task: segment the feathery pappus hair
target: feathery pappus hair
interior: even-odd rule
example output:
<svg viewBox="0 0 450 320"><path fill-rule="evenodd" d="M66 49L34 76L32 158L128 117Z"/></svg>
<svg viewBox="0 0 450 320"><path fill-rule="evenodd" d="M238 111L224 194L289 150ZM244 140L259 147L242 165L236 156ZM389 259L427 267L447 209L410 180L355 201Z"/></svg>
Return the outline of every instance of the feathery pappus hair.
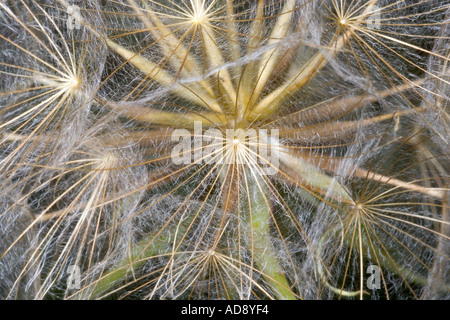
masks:
<svg viewBox="0 0 450 320"><path fill-rule="evenodd" d="M450 297L449 137L450 67L450 0L88 0L2 0L0 10L0 299L446 299Z"/></svg>

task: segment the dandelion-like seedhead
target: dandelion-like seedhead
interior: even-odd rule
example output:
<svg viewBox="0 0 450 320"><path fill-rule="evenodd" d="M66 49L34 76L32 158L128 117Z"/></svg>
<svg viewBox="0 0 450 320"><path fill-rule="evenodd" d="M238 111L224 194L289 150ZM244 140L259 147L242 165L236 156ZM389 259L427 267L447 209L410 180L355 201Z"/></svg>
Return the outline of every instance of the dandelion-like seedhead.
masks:
<svg viewBox="0 0 450 320"><path fill-rule="evenodd" d="M0 2L0 296L5 299L363 299L432 299L449 297L449 257L450 223L448 210L449 68L448 28L450 1L437 0L164 0L70 1L6 0Z"/></svg>

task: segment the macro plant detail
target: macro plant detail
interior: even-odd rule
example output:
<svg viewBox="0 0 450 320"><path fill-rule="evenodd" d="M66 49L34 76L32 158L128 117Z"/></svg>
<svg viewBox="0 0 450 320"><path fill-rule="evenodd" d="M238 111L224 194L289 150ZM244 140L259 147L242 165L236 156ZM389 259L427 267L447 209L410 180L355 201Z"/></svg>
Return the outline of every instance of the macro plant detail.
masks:
<svg viewBox="0 0 450 320"><path fill-rule="evenodd" d="M450 293L449 244L450 236L448 158L449 122L449 38L450 0L128 0L86 1L52 0L4 0L0 2L0 291L1 299L446 299ZM369 270L379 270L379 286L368 286Z"/></svg>

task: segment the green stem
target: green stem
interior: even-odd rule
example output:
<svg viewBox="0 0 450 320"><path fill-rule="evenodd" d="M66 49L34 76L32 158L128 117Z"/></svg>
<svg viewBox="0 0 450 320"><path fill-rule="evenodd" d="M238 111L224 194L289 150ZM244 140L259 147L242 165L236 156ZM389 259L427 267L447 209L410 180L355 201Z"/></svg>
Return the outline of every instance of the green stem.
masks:
<svg viewBox="0 0 450 320"><path fill-rule="evenodd" d="M113 268L99 279L91 290L89 295L89 299L96 299L107 296L110 291L124 280L130 271L137 269L147 262L149 258L154 257L161 254L161 252L170 252L171 249L170 242L174 241L173 236L176 231L176 225L164 232L161 233L155 237L153 234L141 240L137 245L132 248L128 257L122 260ZM192 219L186 219L179 227L177 239L178 240L184 235L191 220Z"/></svg>
<svg viewBox="0 0 450 320"><path fill-rule="evenodd" d="M250 198L251 230L247 235L252 238L248 241L252 247L254 261L268 283L275 292L278 299L283 300L296 300L295 294L291 291L290 286L284 275L282 268L279 263L277 257L277 252L271 241L270 230L270 222L271 216L270 207L268 201L269 190L263 181L256 181L249 174L249 192L248 197Z"/></svg>
<svg viewBox="0 0 450 320"><path fill-rule="evenodd" d="M89 295L89 299L96 299L108 295L108 291L110 291L125 279L130 270L138 269L140 267L149 259L146 258L152 257L158 254L162 246L167 246L167 241L170 235L166 234L154 240L152 244L148 243L149 239L147 238L143 240L136 246L132 250L129 256L121 261L111 270L102 276L96 283Z"/></svg>

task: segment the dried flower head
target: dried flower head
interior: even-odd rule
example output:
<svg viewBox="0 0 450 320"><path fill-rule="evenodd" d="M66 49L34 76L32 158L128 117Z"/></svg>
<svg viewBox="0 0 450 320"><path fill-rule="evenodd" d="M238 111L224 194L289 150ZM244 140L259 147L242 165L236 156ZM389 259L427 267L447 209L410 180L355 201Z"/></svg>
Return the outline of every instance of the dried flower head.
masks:
<svg viewBox="0 0 450 320"><path fill-rule="evenodd" d="M448 25L450 2L439 0L138 0L82 1L8 0L0 2L0 129L0 278L1 298L144 299L224 299L449 298L449 221L448 207L449 71Z"/></svg>

